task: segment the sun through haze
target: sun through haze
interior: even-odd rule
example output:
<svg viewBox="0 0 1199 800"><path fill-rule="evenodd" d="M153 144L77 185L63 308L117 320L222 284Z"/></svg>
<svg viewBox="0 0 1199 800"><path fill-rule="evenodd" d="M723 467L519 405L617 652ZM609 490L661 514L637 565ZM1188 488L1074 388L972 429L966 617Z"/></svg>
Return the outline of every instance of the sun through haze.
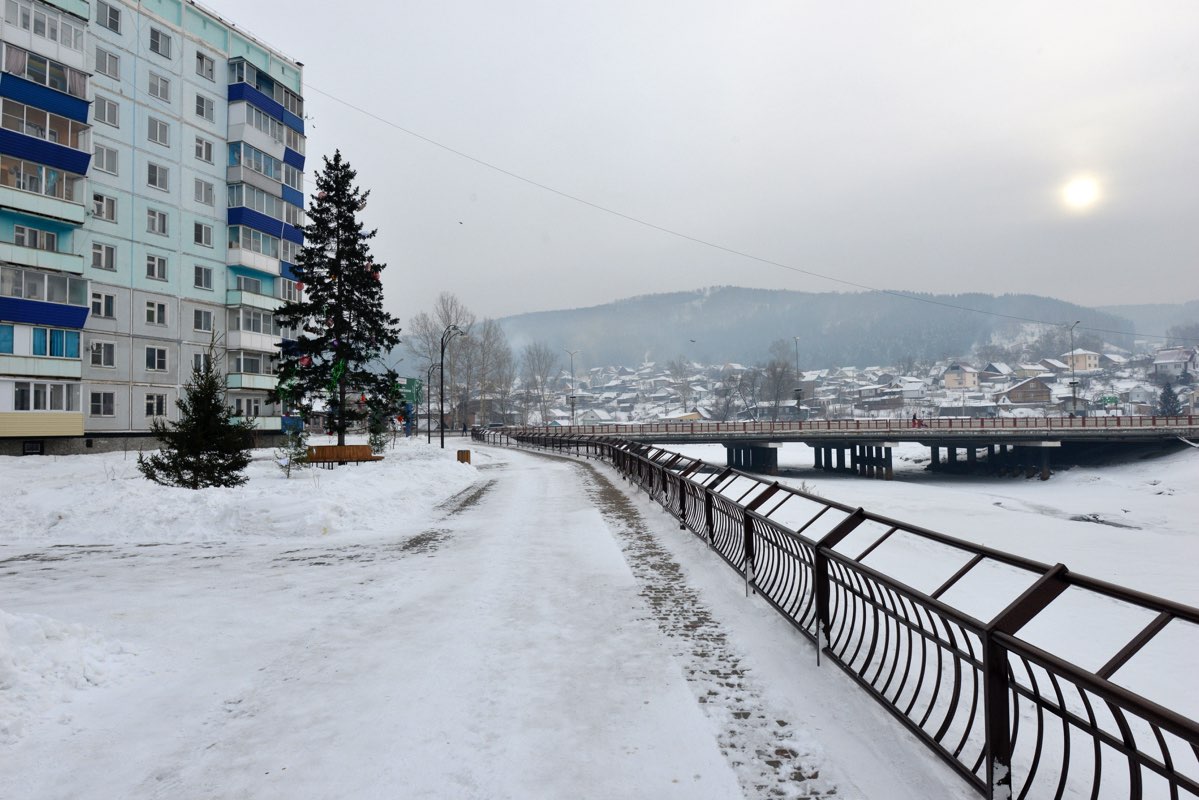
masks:
<svg viewBox="0 0 1199 800"><path fill-rule="evenodd" d="M1167 301L1196 295L1199 195L1199 107L1199 5L1188 0L1147 4L935 2L917 5L853 2L660 3L630 0L596 3L355 0L336 9L308 0L206 0L206 4L305 64L309 174L339 146L372 192L366 220L380 229L374 252L388 264L385 291L391 312L405 318L430 307L438 291L452 291L481 317L589 305L632 295L719 284L835 292L853 288L807 272L873 287L932 292L1034 292L1088 305ZM729 249L794 268L764 264Z"/></svg>

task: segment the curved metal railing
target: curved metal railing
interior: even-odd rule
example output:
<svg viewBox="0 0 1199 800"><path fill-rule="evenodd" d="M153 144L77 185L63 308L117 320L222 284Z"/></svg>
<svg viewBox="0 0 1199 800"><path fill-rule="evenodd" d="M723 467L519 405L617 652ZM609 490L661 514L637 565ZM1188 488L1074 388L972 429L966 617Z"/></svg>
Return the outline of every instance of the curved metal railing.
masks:
<svg viewBox="0 0 1199 800"><path fill-rule="evenodd" d="M1178 703L1197 705L1194 665L1199 651L1199 609L1071 573L1063 564L1046 565L642 443L579 432L478 430L475 439L547 449L606 460L656 500L701 539L803 635L817 644L817 654L834 662L981 793L990 798L1199 798L1199 722L1171 708Z"/></svg>

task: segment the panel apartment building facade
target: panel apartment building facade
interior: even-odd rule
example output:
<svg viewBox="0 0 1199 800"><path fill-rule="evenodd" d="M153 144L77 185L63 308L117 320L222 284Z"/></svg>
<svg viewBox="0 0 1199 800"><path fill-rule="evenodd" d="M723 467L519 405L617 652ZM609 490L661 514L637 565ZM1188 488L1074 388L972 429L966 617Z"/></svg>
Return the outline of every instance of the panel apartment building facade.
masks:
<svg viewBox="0 0 1199 800"><path fill-rule="evenodd" d="M123 447L146 434L154 417L176 418L175 402L194 365L216 344L228 382L230 404L265 430L279 430L285 420L266 401L283 332L271 312L298 290L291 267L302 241L304 152L301 66L195 4L178 0L147 0L132 6L113 0L3 0L3 124L0 128L0 278L0 453L77 451L89 447Z"/></svg>

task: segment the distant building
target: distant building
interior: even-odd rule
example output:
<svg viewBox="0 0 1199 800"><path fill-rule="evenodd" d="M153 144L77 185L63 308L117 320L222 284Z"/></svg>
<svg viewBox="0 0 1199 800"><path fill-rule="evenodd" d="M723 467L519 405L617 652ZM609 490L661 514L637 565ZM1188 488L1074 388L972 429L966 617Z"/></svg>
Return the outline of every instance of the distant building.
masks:
<svg viewBox="0 0 1199 800"><path fill-rule="evenodd" d="M1174 381L1184 372L1194 373L1199 370L1199 357L1195 349L1183 347L1167 348L1157 351L1152 364L1154 380L1159 382Z"/></svg>
<svg viewBox="0 0 1199 800"><path fill-rule="evenodd" d="M979 384L979 376L976 369L968 365L956 363L949 365L941 375L944 388L948 390L977 389Z"/></svg>
<svg viewBox="0 0 1199 800"><path fill-rule="evenodd" d="M998 395L998 399L1005 400L1014 405L1047 404L1052 401L1052 392L1048 384L1038 378L1029 378L1012 386Z"/></svg>

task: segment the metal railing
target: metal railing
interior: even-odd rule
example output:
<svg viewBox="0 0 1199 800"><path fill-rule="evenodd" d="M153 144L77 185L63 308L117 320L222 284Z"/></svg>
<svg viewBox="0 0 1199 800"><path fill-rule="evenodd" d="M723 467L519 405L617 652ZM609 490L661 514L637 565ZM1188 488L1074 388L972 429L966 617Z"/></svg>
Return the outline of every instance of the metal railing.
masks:
<svg viewBox="0 0 1199 800"><path fill-rule="evenodd" d="M1195 642L1199 642L1199 609L1072 573L1062 564L1046 565L652 446L615 438L546 432L475 431L478 440L543 448L605 460L647 493L713 549L756 592L817 646L817 660L826 656L987 798L1199 797L1199 722L1168 707L1195 697Z"/></svg>
<svg viewBox="0 0 1199 800"><path fill-rule="evenodd" d="M876 431L881 432L910 432L928 429L939 431L1006 431L1053 432L1076 430L1176 429L1199 428L1199 415L1165 416L1104 416L1001 418L930 418L915 424L909 419L858 419L740 422L656 422L595 425L579 424L554 428L530 428L517 430L552 431L557 435L582 434L592 436L617 437L651 434L729 434Z"/></svg>

